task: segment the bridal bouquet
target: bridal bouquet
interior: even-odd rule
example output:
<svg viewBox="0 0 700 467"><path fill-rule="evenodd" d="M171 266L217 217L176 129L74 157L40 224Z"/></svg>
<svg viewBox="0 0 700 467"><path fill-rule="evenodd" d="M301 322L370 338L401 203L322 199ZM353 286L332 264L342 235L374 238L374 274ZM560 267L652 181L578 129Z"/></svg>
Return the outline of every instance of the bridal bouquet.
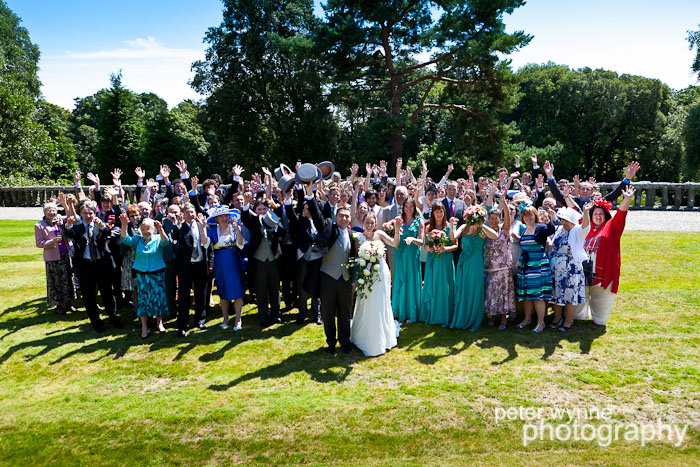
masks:
<svg viewBox="0 0 700 467"><path fill-rule="evenodd" d="M447 238L445 232L441 230L434 229L425 236L425 245L427 249L436 252L442 246L446 244Z"/></svg>
<svg viewBox="0 0 700 467"><path fill-rule="evenodd" d="M359 248L357 257L351 258L348 267L353 271L353 278L357 283L357 294L358 298L365 298L371 290L373 285L379 277L381 259L385 257L385 248L383 243L379 241L367 241Z"/></svg>
<svg viewBox="0 0 700 467"><path fill-rule="evenodd" d="M484 207L478 206L471 206L464 212L464 217L465 221L468 226L477 225L482 224L486 219L487 213Z"/></svg>
<svg viewBox="0 0 700 467"><path fill-rule="evenodd" d="M396 224L396 219L393 219L387 222L386 222L382 225L382 229L391 237L393 238L395 234Z"/></svg>

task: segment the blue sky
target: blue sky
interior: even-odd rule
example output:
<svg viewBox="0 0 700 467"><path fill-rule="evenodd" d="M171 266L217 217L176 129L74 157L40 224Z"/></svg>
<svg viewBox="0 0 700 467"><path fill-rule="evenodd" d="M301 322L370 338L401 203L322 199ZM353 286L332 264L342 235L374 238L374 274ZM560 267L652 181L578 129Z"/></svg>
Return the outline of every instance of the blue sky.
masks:
<svg viewBox="0 0 700 467"><path fill-rule="evenodd" d="M40 75L43 84L42 91L47 101L72 109L74 98L87 96L109 85L109 74L122 69L124 85L137 92L156 92L172 106L184 99L201 98L186 84L192 76L190 66L193 61L204 57L204 36L207 28L220 24L223 6L220 0L123 0L116 2L93 0L5 0L9 7L21 18L33 42L38 44L41 50ZM627 0L530 0L527 4L504 18L508 31L523 30L535 37L529 45L511 57L514 68L530 63L556 62L576 68L587 66L657 78L677 89L698 83L690 73L692 54L685 39L687 29L697 29L700 22L700 0L637 1Z"/></svg>

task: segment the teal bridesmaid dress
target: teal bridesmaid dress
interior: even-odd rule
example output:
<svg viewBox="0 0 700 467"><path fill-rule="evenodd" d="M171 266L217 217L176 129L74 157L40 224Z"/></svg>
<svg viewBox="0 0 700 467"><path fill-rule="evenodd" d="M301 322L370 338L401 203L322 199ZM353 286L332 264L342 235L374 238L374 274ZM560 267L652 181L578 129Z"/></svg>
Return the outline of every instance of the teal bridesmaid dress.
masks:
<svg viewBox="0 0 700 467"><path fill-rule="evenodd" d="M421 316L427 324L439 324L446 327L450 322L450 318L452 313L454 302L454 285L455 273L453 256L453 252L445 252L438 255L428 251L423 290L423 304ZM449 239L449 225L445 232L448 237L446 246L452 245Z"/></svg>
<svg viewBox="0 0 700 467"><path fill-rule="evenodd" d="M485 239L478 235L470 235L462 237L462 248L455 275L455 310L451 318L449 327L460 329L467 329L474 331L480 328L483 319L485 306L483 252L485 244Z"/></svg>
<svg viewBox="0 0 700 467"><path fill-rule="evenodd" d="M416 218L408 227L404 226L400 242L394 253L394 272L392 302L393 315L397 320L415 322L419 321L421 307L422 286L420 253L420 246L415 244L407 245L404 240L409 237L418 238L421 225L421 218Z"/></svg>

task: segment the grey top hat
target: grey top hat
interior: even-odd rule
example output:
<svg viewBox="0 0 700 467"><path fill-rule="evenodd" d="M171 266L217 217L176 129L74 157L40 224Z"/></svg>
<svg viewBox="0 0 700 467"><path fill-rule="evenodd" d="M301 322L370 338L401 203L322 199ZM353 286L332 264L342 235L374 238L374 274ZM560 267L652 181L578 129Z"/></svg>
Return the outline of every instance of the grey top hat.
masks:
<svg viewBox="0 0 700 467"><path fill-rule="evenodd" d="M284 196L296 183L295 174L291 173L292 174L286 174L282 176L280 180L278 180L278 186Z"/></svg>
<svg viewBox="0 0 700 467"><path fill-rule="evenodd" d="M279 217L275 213L270 210L268 210L265 215L262 216L261 220L263 226L269 229L275 230L279 223Z"/></svg>
<svg viewBox="0 0 700 467"><path fill-rule="evenodd" d="M304 163L298 167L295 177L296 181L301 184L307 184L315 182L318 178L320 173L318 169L315 165L308 163Z"/></svg>
<svg viewBox="0 0 700 467"><path fill-rule="evenodd" d="M332 177L332 175L335 170L334 164L329 161L325 161L318 164L317 165L322 174L322 179L326 180Z"/></svg>
<svg viewBox="0 0 700 467"><path fill-rule="evenodd" d="M275 179L279 182L282 178L282 177L286 175L290 175L294 176L294 174L290 168L286 165L284 164L280 164L279 168L274 169L274 175Z"/></svg>

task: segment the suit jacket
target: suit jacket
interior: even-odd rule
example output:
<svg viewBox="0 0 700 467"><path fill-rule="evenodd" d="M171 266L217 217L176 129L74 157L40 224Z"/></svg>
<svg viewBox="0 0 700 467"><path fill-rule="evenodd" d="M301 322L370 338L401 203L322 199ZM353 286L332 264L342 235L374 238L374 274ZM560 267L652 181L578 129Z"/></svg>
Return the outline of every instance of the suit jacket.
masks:
<svg viewBox="0 0 700 467"><path fill-rule="evenodd" d="M462 200L455 198L454 201L454 215L450 217L449 199L446 197L440 200L445 208L445 215L448 222L451 217L455 217L459 220L457 226L461 226L464 222L464 214L467 208L466 203ZM458 260L461 253L461 244L458 240L457 246L458 245L457 249L453 251L453 258L456 266Z"/></svg>
<svg viewBox="0 0 700 467"><path fill-rule="evenodd" d="M312 223L311 219L298 214L292 205L284 206L289 223L292 239L298 251L300 251L302 255L306 253L312 245L315 239L312 229Z"/></svg>
<svg viewBox="0 0 700 467"><path fill-rule="evenodd" d="M183 222L182 226L173 228L169 235L177 243L174 247L175 262L177 270L185 270L191 267L191 258L194 245L194 239L189 224ZM209 247L202 247L202 251L204 255L204 260L208 268L213 267L213 249L210 241ZM200 236L201 239L201 231Z"/></svg>
<svg viewBox="0 0 700 467"><path fill-rule="evenodd" d="M322 213L323 218L334 220L335 220L335 217L333 213L333 207L330 202L330 201L323 202Z"/></svg>
<svg viewBox="0 0 700 467"><path fill-rule="evenodd" d="M111 272L114 266L111 252L107 246L107 242L114 233L107 228L99 228L95 225L93 228L93 241L98 258L93 258L101 263L102 267L106 268L106 272ZM64 235L72 240L74 245L76 262L76 270L80 273L81 260L84 256L86 248L88 248L88 240L86 235L86 226L81 222L64 229Z"/></svg>
<svg viewBox="0 0 700 467"><path fill-rule="evenodd" d="M308 262L307 275L304 279L303 287L312 297L320 297L320 270L323 256L325 256L333 245L337 240L339 235L339 229L337 225L333 220L323 217L317 199L307 200L312 220L318 232L318 235L310 250L306 254L305 258ZM356 256L357 248L355 242L351 240L351 246L350 257Z"/></svg>
<svg viewBox="0 0 700 467"><path fill-rule="evenodd" d="M259 217L252 215L249 210L241 210L241 219L244 225L248 230L250 234L250 238L249 242L246 246L246 252L249 258L253 258L263 238L262 227ZM272 252L276 255L281 251L280 246L282 237L285 235L285 231L280 220L280 222L277 229L273 235L269 235L270 245ZM273 212L280 218L282 207L278 206Z"/></svg>

